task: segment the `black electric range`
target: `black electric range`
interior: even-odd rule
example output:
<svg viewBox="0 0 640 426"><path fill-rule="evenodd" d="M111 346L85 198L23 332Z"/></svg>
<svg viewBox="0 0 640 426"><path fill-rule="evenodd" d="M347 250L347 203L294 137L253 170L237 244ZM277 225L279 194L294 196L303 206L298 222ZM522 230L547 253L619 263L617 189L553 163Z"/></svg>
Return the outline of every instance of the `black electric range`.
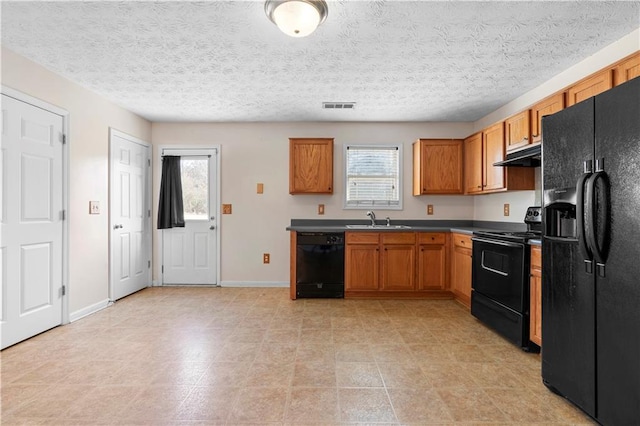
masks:
<svg viewBox="0 0 640 426"><path fill-rule="evenodd" d="M473 243L471 313L477 318L515 344L528 351L536 351L540 349L529 340L529 283L530 251L529 240L541 238L542 219L540 207L529 207L525 216L527 231L482 231L474 232Z"/></svg>

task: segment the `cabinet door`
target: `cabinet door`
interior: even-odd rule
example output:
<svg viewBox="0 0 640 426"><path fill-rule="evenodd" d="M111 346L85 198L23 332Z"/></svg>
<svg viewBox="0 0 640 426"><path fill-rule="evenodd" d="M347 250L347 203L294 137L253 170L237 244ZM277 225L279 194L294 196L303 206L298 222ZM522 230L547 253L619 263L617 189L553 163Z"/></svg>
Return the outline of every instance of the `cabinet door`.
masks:
<svg viewBox="0 0 640 426"><path fill-rule="evenodd" d="M418 248L418 265L417 288L420 290L445 290L446 284L446 246L443 244L421 244Z"/></svg>
<svg viewBox="0 0 640 426"><path fill-rule="evenodd" d="M378 244L347 244L345 252L345 290L379 290L379 270L378 266L380 260Z"/></svg>
<svg viewBox="0 0 640 426"><path fill-rule="evenodd" d="M541 251L540 247L532 247L531 252L531 267L530 290L530 340L540 346L542 346L541 315L542 302L541 269Z"/></svg>
<svg viewBox="0 0 640 426"><path fill-rule="evenodd" d="M621 63L615 67L614 72L614 83L616 86L637 77L640 77L640 53L636 53L635 55L629 58Z"/></svg>
<svg viewBox="0 0 640 426"><path fill-rule="evenodd" d="M504 123L500 122L486 129L483 133L483 162L484 168L483 191L488 191L497 190L505 188L505 168L492 166L494 163L504 160L505 151L504 136Z"/></svg>
<svg viewBox="0 0 640 426"><path fill-rule="evenodd" d="M464 140L464 151L465 159L464 164L465 186L465 193L470 194L482 192L483 177L482 173L483 173L482 157L483 153L482 142L482 134L480 131Z"/></svg>
<svg viewBox="0 0 640 426"><path fill-rule="evenodd" d="M528 145L531 141L530 128L530 109L519 113L505 120L506 151L511 151Z"/></svg>
<svg viewBox="0 0 640 426"><path fill-rule="evenodd" d="M333 193L333 139L325 139L290 139L290 151L289 190L290 194L321 193Z"/></svg>
<svg viewBox="0 0 640 426"><path fill-rule="evenodd" d="M415 290L415 244L388 244L382 246L381 279L382 289L390 291L411 291Z"/></svg>
<svg viewBox="0 0 640 426"><path fill-rule="evenodd" d="M467 235L453 233L452 236L451 277L451 289L456 299L468 307L470 307L472 271L472 244L471 237Z"/></svg>
<svg viewBox="0 0 640 426"><path fill-rule="evenodd" d="M431 140L421 139L414 144L414 186L413 195L432 194L463 194L463 153L462 140Z"/></svg>
<svg viewBox="0 0 640 426"><path fill-rule="evenodd" d="M564 109L564 93L558 93L543 100L532 107L532 142L537 143L542 141L541 128L541 121L543 116L550 115L560 111Z"/></svg>
<svg viewBox="0 0 640 426"><path fill-rule="evenodd" d="M567 106L571 106L584 100L601 93L612 88L613 84L612 73L612 69L606 69L574 85L567 90Z"/></svg>

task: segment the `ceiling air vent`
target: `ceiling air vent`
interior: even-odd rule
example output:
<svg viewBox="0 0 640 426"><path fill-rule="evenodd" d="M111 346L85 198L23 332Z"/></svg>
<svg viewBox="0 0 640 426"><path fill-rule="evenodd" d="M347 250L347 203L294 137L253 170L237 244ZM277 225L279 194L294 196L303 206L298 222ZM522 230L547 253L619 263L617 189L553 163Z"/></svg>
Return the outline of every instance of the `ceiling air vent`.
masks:
<svg viewBox="0 0 640 426"><path fill-rule="evenodd" d="M323 109L354 109L355 107L356 102L323 102Z"/></svg>

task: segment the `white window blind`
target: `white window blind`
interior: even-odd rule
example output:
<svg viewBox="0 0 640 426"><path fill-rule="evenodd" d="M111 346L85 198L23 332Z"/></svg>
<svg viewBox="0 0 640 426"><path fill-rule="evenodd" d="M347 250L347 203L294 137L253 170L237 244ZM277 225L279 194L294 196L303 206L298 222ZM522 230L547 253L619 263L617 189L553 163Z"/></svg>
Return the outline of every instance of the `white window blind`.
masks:
<svg viewBox="0 0 640 426"><path fill-rule="evenodd" d="M345 148L345 208L358 208L385 207L391 209L401 209L401 146L379 146L349 145Z"/></svg>

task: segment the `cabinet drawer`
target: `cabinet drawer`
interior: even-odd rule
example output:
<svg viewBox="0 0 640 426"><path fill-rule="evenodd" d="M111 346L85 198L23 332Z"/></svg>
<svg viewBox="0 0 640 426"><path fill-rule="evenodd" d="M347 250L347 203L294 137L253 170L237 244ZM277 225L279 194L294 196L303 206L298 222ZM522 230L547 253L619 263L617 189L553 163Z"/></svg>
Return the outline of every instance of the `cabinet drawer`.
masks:
<svg viewBox="0 0 640 426"><path fill-rule="evenodd" d="M412 232L413 233L399 232L401 233L391 232L387 233L381 233L382 244L415 244L416 238L416 234Z"/></svg>
<svg viewBox="0 0 640 426"><path fill-rule="evenodd" d="M357 232L346 232L346 244L378 244L379 240L379 233Z"/></svg>
<svg viewBox="0 0 640 426"><path fill-rule="evenodd" d="M472 248L472 243L471 236L463 234L454 234L456 233L452 234L453 244L458 247Z"/></svg>
<svg viewBox="0 0 640 426"><path fill-rule="evenodd" d="M419 244L436 244L438 245L445 244L446 237L444 233L418 233L418 240Z"/></svg>
<svg viewBox="0 0 640 426"><path fill-rule="evenodd" d="M541 248L539 247L533 246L531 249L531 270L536 269L540 270L541 268Z"/></svg>

